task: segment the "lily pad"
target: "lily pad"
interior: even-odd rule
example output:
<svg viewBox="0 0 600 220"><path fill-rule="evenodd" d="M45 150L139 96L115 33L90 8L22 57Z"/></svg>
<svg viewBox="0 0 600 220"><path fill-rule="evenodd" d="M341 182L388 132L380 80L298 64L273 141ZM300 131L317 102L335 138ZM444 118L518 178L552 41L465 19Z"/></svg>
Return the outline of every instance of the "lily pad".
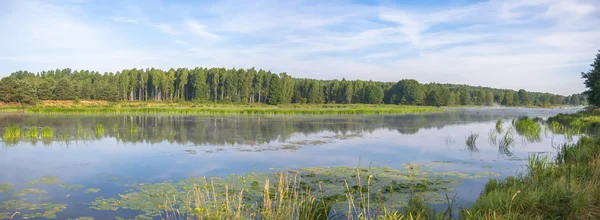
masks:
<svg viewBox="0 0 600 220"><path fill-rule="evenodd" d="M14 185L12 184L0 184L0 193L5 193L11 191L14 187Z"/></svg>
<svg viewBox="0 0 600 220"><path fill-rule="evenodd" d="M39 189L31 188L26 188L22 190L13 194L13 197L20 197L28 195L36 195L43 194L47 193L47 191Z"/></svg>
<svg viewBox="0 0 600 220"><path fill-rule="evenodd" d="M0 207L0 209L19 211L19 212L28 211L29 213L23 215L23 219L34 218L38 218L55 219L58 212L63 211L67 206L63 204L57 204L48 202L41 204L35 204L26 202L22 200L7 200L9 201L4 201Z"/></svg>
<svg viewBox="0 0 600 220"><path fill-rule="evenodd" d="M43 184L50 185L57 184L59 182L59 178L54 176L44 176L31 182L29 183L33 185L38 184Z"/></svg>
<svg viewBox="0 0 600 220"><path fill-rule="evenodd" d="M99 188L91 188L87 189L84 193L97 193L101 191Z"/></svg>
<svg viewBox="0 0 600 220"><path fill-rule="evenodd" d="M59 186L63 188L65 188L69 190L73 190L78 191L78 190L83 188L84 186L80 184L60 184Z"/></svg>

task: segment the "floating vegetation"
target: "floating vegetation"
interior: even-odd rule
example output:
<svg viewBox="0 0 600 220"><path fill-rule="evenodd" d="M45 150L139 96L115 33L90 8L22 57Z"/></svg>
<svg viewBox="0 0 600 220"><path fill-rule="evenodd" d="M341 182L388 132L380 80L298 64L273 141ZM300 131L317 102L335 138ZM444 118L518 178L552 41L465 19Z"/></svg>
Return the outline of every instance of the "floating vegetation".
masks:
<svg viewBox="0 0 600 220"><path fill-rule="evenodd" d="M25 188L20 191L13 194L13 197L22 197L28 195L36 195L43 194L47 193L47 191L39 189L31 188Z"/></svg>
<svg viewBox="0 0 600 220"><path fill-rule="evenodd" d="M80 184L60 184L59 186L63 188L65 188L69 190L73 190L78 191L78 190L83 188L84 186Z"/></svg>
<svg viewBox="0 0 600 220"><path fill-rule="evenodd" d="M52 129L49 127L44 127L42 130L42 138L47 139L53 138L54 137L54 133Z"/></svg>
<svg viewBox="0 0 600 220"><path fill-rule="evenodd" d="M477 133L472 133L472 132L467 136L466 141L466 147L469 152L478 152L477 146L476 145L476 141L479 136L479 134Z"/></svg>
<svg viewBox="0 0 600 220"><path fill-rule="evenodd" d="M513 154L510 150L510 148L513 144L515 140L514 135L513 129L509 129L500 140L500 141L498 145L499 153L502 155L509 156L509 157L513 155Z"/></svg>
<svg viewBox="0 0 600 220"><path fill-rule="evenodd" d="M0 205L0 209L9 210L13 210L20 213L27 212L23 216L24 219L34 218L38 218L55 219L56 217L56 213L63 211L67 206L63 204L58 204L47 202L40 204L29 203L25 201L21 200L9 200L4 202Z"/></svg>
<svg viewBox="0 0 600 220"><path fill-rule="evenodd" d="M33 185L38 184L44 184L48 185L57 184L59 182L59 178L54 176L44 176L31 182L29 183Z"/></svg>
<svg viewBox="0 0 600 220"><path fill-rule="evenodd" d="M501 134L503 131L503 121L500 119L498 119L495 125L496 132Z"/></svg>
<svg viewBox="0 0 600 220"><path fill-rule="evenodd" d="M514 124L516 129L516 132L520 135L524 137L525 137L526 142L534 143L539 142L542 140L542 127L540 123L535 119L533 119L526 117L522 117L518 119L517 119Z"/></svg>
<svg viewBox="0 0 600 220"><path fill-rule="evenodd" d="M94 218L92 217L80 217L73 219L68 219L71 220L94 220Z"/></svg>
<svg viewBox="0 0 600 220"><path fill-rule="evenodd" d="M10 191L14 188L14 185L12 184L6 184L2 183L1 185L0 183L0 193L6 193Z"/></svg>
<svg viewBox="0 0 600 220"><path fill-rule="evenodd" d="M101 191L99 188L90 188L84 191L86 192L83 193L97 193Z"/></svg>
<svg viewBox="0 0 600 220"><path fill-rule="evenodd" d="M321 145L329 143L332 143L330 142L319 140L304 140L302 141L298 141L288 142L289 144L296 145L304 146L307 145Z"/></svg>
<svg viewBox="0 0 600 220"><path fill-rule="evenodd" d="M313 203L317 199L333 203L333 209L343 209L348 207L348 203L360 204L362 206L373 208L378 204L384 204L391 208L398 208L404 206L411 196L417 193L428 202L434 204L439 204L447 202L445 193L459 185L462 179L469 178L481 178L497 174L485 172L472 175L456 172L427 172L423 170L423 166L413 165L413 169L408 169L404 171L388 168L373 167L369 168L341 167L317 167L283 171L275 173L254 173L243 175L233 175L223 178L206 178L196 177L177 182L168 182L149 184L133 184L128 186L135 188L133 192L122 194L117 198L106 198L100 197L91 203L90 208L100 210L112 210L127 209L140 211L147 217L156 217L170 210L176 210L184 216L203 216L212 213L240 210L241 215L248 216L263 217L267 209L264 205L273 199L279 207L295 214L293 205L303 203L305 196L312 198Z"/></svg>

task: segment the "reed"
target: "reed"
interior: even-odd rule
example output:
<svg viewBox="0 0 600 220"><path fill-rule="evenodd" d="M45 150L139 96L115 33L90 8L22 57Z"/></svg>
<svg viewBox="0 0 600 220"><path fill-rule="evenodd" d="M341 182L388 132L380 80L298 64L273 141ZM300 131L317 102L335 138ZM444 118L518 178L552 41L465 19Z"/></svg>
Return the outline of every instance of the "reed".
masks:
<svg viewBox="0 0 600 220"><path fill-rule="evenodd" d="M48 127L44 127L42 130L42 138L45 139L49 139L54 137L54 133L52 129L53 128Z"/></svg>
<svg viewBox="0 0 600 220"><path fill-rule="evenodd" d="M470 133L466 138L466 147L469 152L478 152L478 150L476 144L476 140L478 139L479 135L478 133Z"/></svg>
<svg viewBox="0 0 600 220"><path fill-rule="evenodd" d="M230 106L202 107L33 107L25 110L26 113L47 114L180 114L203 115L227 115L231 114L252 115L317 115L326 114L345 115L368 114L408 114L425 113L440 112L444 109L434 107L422 106L407 106L385 105L290 105L274 106L258 105L240 106L232 105Z"/></svg>

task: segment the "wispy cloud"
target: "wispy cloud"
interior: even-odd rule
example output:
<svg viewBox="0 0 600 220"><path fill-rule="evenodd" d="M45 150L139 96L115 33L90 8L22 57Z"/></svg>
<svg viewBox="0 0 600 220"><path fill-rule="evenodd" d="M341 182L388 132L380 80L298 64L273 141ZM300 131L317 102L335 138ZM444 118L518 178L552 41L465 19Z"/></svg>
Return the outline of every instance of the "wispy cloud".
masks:
<svg viewBox="0 0 600 220"><path fill-rule="evenodd" d="M231 0L199 3L182 1L177 3L154 1L103 2L85 1L80 4L67 1L8 0L0 2L0 30L11 30L0 35L0 76L19 69L38 70L68 67L113 71L135 67L219 66L249 68L255 67L287 72L295 76L330 79L335 78L394 81L404 78L413 78L425 82L461 83L515 89L521 88L566 94L584 90L578 72L586 71L600 45L596 37L600 35L600 7L595 0L492 0L473 3L455 3L428 5L417 3L381 4L377 5L345 2L269 1L252 2Z"/></svg>
<svg viewBox="0 0 600 220"><path fill-rule="evenodd" d="M201 38L205 39L216 40L220 39L220 37L214 34L213 34L206 30L207 29L205 25L201 24L195 20L186 20L184 23L186 30L195 35Z"/></svg>

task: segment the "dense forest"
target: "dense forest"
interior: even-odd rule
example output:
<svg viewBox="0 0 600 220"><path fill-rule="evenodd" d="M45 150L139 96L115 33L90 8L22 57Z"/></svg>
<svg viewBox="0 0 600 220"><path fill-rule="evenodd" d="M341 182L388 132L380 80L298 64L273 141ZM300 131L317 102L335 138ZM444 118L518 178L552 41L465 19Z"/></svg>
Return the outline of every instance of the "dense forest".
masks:
<svg viewBox="0 0 600 220"><path fill-rule="evenodd" d="M398 82L382 82L355 80L322 80L299 78L294 78L286 73L275 74L269 71L252 69L200 68L189 69L185 68L171 69L167 71L153 68L149 69L128 69L114 73L110 72L102 74L98 72L85 70L75 71L67 68L34 73L26 71L18 71L0 80L0 101L34 104L41 100L92 100L125 101L145 100L160 101L190 101L206 103L258 103L275 104L298 103L313 103L317 104L330 103L350 104L354 103L419 105L442 106L471 105L491 106L496 104L506 106L520 106L585 105L587 101L583 94L575 94L567 97L548 93L529 92L522 89L518 91L464 85L431 83L423 84L411 79L405 79Z"/></svg>

